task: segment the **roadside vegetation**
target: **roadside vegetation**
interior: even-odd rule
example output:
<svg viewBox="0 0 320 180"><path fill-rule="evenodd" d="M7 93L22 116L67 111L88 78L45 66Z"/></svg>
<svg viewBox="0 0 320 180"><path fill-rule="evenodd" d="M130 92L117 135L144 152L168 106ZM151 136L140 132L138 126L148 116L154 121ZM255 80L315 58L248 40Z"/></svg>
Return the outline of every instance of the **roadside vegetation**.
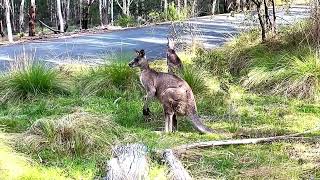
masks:
<svg viewBox="0 0 320 180"><path fill-rule="evenodd" d="M167 167L154 156L156 150L174 147L182 144L202 141L238 138L266 137L301 132L320 126L319 84L320 76L319 63L320 59L315 39L316 33L309 33L313 26L310 22L303 22L293 27L282 27L277 38L261 43L259 31L255 30L242 34L223 47L209 51L198 49L194 57L180 55L186 66L181 75L190 85L195 93L199 112L206 125L220 132L215 134L201 135L194 130L186 119L179 118L179 131L171 134L156 133L163 130L163 115L161 105L155 101L151 105L152 116L146 121L142 114L143 98L144 92L139 83L138 70L129 68L125 62L110 62L103 66L71 71L49 69L42 65L34 63L24 68L14 69L0 77L0 128L0 179L44 179L49 176L55 179L91 179L100 178L105 175L105 166L111 154L111 147L115 145L140 142L147 145L151 156L150 179L166 179L168 174ZM320 178L319 132L308 134L307 139L256 145L231 146L190 151L181 157L183 164L195 179L262 179L267 177L271 179L315 179ZM150 65L157 70L166 71L165 61L155 61Z"/></svg>

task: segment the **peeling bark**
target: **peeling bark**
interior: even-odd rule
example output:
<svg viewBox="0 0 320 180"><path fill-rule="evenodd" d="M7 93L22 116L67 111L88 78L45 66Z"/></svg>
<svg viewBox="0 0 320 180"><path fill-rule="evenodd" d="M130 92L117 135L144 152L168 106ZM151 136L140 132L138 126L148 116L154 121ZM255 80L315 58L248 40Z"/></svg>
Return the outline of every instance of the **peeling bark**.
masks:
<svg viewBox="0 0 320 180"><path fill-rule="evenodd" d="M169 166L170 170L170 179L179 180L192 180L192 178L183 166L181 162L175 157L173 151L170 149L168 149L164 151L163 156L164 159Z"/></svg>
<svg viewBox="0 0 320 180"><path fill-rule="evenodd" d="M31 5L29 9L29 36L35 36L36 22L36 5L35 0L31 0Z"/></svg>
<svg viewBox="0 0 320 180"><path fill-rule="evenodd" d="M103 179L108 180L122 180L120 179L126 180L135 179L140 180L147 179L149 168L148 162L147 159L147 147L143 145L139 144L132 144L130 145L118 146L113 149L113 158L108 162L107 167L107 176Z"/></svg>

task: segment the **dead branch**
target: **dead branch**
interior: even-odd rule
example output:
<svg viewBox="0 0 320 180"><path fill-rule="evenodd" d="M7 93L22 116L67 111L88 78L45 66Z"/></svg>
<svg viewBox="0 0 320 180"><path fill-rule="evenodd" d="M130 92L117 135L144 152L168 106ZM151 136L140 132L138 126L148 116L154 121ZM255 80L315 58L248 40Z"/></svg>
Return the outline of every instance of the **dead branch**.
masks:
<svg viewBox="0 0 320 180"><path fill-rule="evenodd" d="M44 26L55 33L56 34L60 33L60 31L52 28L51 27L47 25L43 22L40 20L38 20L41 24L42 25Z"/></svg>
<svg viewBox="0 0 320 180"><path fill-rule="evenodd" d="M183 145L173 148L173 151L178 155L182 154L191 149L196 149L213 147L218 146L238 145L253 144L263 143L272 142L280 140L296 139L299 136L305 135L310 133L315 132L320 130L319 128L316 128L316 129L303 132L304 133L299 133L287 135L270 137L262 138L239 139L227 140L209 141L205 142L201 142Z"/></svg>
<svg viewBox="0 0 320 180"><path fill-rule="evenodd" d="M170 170L170 174L171 178L169 179L180 180L190 180L192 179L188 172L185 169L180 161L175 157L173 151L170 149L168 149L164 151L163 156L164 159L169 166Z"/></svg>

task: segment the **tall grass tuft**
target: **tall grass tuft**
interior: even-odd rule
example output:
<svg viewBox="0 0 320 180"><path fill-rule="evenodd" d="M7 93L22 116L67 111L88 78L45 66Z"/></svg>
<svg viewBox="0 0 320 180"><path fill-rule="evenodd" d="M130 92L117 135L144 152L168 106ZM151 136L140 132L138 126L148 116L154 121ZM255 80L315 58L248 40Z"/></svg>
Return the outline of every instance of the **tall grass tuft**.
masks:
<svg viewBox="0 0 320 180"><path fill-rule="evenodd" d="M106 65L99 67L95 69L91 69L89 73L82 78L81 79L81 85L82 91L84 95L103 95L107 92L114 91L122 92L126 90L138 90L138 76L136 72L132 69L124 62L117 62L110 65Z"/></svg>
<svg viewBox="0 0 320 180"><path fill-rule="evenodd" d="M50 149L56 152L79 156L94 152L99 153L109 149L113 145L120 143L120 141L128 142L132 136L128 135L125 129L116 124L110 117L101 117L83 112L78 112L56 119L53 118L37 120L23 136L20 146L26 149L32 153L36 152L40 150Z"/></svg>
<svg viewBox="0 0 320 180"><path fill-rule="evenodd" d="M311 53L309 56L301 57L292 56L286 57L285 64L276 68L269 70L263 67L257 67L252 69L244 79L243 84L246 88L262 92L268 92L272 94L279 95L283 95L287 97L292 97L312 99L314 100L318 99L320 88L320 59L319 55L315 53Z"/></svg>
<svg viewBox="0 0 320 180"><path fill-rule="evenodd" d="M0 96L1 102L22 100L29 99L36 96L45 94L46 95L54 93L64 94L69 93L69 89L68 84L66 80L62 78L56 70L37 63L30 63L30 64L13 68L6 74L2 75L0 78Z"/></svg>
<svg viewBox="0 0 320 180"><path fill-rule="evenodd" d="M185 80L189 85L195 94L200 94L205 93L208 89L208 87L206 85L205 79L206 75L204 71L190 65L185 65L183 70L181 73L181 78Z"/></svg>

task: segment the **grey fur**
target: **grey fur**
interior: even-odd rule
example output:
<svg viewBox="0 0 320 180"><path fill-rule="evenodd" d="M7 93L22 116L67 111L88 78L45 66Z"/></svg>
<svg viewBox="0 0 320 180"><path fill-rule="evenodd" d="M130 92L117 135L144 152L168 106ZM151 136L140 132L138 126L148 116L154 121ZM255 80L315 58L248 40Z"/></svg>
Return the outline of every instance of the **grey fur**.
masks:
<svg viewBox="0 0 320 180"><path fill-rule="evenodd" d="M168 38L166 39L168 40L167 47L167 61L168 71L170 74L174 74L177 70L181 71L183 68L183 66L181 60L177 54L176 53L174 49L175 48L174 41Z"/></svg>
<svg viewBox="0 0 320 180"><path fill-rule="evenodd" d="M148 105L150 100L155 97L160 101L163 106L164 111L165 115L165 132L172 132L173 130L177 130L177 123L176 116L187 116L191 118L191 122L195 129L202 133L212 133L213 131L209 128L204 125L203 124L197 115L197 109L195 99L192 90L188 84L182 79L175 75L167 73L158 72L150 68L147 60L145 57L144 49L137 52L137 57L132 60L129 64L130 67L139 67L141 70L140 80L147 94L144 99L144 106L143 111L145 115L149 112Z"/></svg>

